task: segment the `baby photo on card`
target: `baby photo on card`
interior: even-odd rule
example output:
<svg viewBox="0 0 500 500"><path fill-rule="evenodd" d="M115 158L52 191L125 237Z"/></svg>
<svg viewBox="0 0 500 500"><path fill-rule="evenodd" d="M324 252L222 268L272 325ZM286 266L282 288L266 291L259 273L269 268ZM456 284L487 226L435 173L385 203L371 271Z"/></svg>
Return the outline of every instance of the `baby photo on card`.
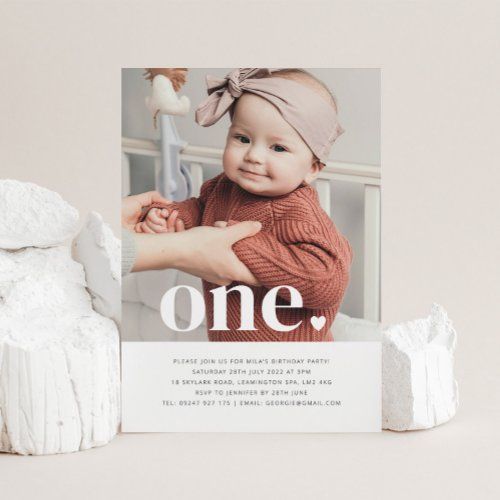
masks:
<svg viewBox="0 0 500 500"><path fill-rule="evenodd" d="M380 271L380 69L283 68L123 68L122 73L122 320L122 427L124 431L344 432L381 430Z"/></svg>

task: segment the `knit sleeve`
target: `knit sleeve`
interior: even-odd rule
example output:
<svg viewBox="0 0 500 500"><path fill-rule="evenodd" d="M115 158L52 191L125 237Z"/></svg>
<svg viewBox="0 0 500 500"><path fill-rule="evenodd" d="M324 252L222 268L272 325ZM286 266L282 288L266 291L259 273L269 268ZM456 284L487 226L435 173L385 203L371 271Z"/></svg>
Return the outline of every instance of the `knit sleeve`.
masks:
<svg viewBox="0 0 500 500"><path fill-rule="evenodd" d="M199 198L193 197L180 202L174 201L167 204L159 203L154 203L147 207L140 219L141 222L146 218L148 211L154 208L167 208L171 213L174 209L178 211L178 219L181 219L184 223L185 229L189 229L200 225L202 218L204 208L208 198L212 193L215 188L218 181L221 176L220 175L207 181L201 186Z"/></svg>
<svg viewBox="0 0 500 500"><path fill-rule="evenodd" d="M129 274L135 262L137 253L134 238L132 233L126 229L122 229L122 240L121 253L122 257L121 261L122 273L121 271L122 276Z"/></svg>
<svg viewBox="0 0 500 500"><path fill-rule="evenodd" d="M233 245L234 252L264 287L269 288L285 285L292 286L300 292L304 307L315 309L334 306L341 302L349 281L349 273L352 260L352 250L347 240L340 233L327 234L309 223L293 221L279 221L287 235L287 243L280 242L273 234L262 231L254 236L241 240ZM284 288L278 295L289 301L289 292Z"/></svg>
<svg viewBox="0 0 500 500"><path fill-rule="evenodd" d="M181 219L184 223L185 229L189 229L200 225L203 211L203 205L199 198L192 197L192 198L186 200L181 202L173 202L167 206L170 212L176 209L179 213L177 219Z"/></svg>

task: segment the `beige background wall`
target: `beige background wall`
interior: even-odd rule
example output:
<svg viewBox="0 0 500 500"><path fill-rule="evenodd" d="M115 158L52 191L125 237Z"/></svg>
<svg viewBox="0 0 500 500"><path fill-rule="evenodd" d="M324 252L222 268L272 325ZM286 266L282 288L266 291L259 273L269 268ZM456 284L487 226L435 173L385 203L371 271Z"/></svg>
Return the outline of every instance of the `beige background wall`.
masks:
<svg viewBox="0 0 500 500"><path fill-rule="evenodd" d="M106 448L69 457L2 458L1 474L9 478L8 492L17 498L64 497L68 494L106 498L159 497L170 493L170 498L264 498L271 491L284 498L493 498L499 498L498 463L500 455L499 353L500 243L498 220L500 212L498 149L500 105L498 56L500 45L499 2L307 2L219 2L147 2L136 3L94 2L67 3L57 2L1 3L0 8L0 45L2 52L0 87L0 175L37 181L69 197L77 185L82 209L97 206L118 227L120 149L120 97L117 90L121 67L153 66L232 67L244 57L246 66L382 67L382 158L383 180L382 317L388 323L427 315L431 301L440 302L448 311L458 332L456 368L461 394L461 406L455 420L433 431L375 436L182 436L123 436Z"/></svg>
<svg viewBox="0 0 500 500"><path fill-rule="evenodd" d="M80 211L80 225L89 210L97 210L110 223L115 233L119 233L120 180L120 99L118 87L120 72L110 52L93 38L92 17L98 15L98 8L90 6L65 7L64 14L57 3L50 9L43 1L10 5L0 4L0 38L2 70L0 85L0 177L33 182L58 192Z"/></svg>

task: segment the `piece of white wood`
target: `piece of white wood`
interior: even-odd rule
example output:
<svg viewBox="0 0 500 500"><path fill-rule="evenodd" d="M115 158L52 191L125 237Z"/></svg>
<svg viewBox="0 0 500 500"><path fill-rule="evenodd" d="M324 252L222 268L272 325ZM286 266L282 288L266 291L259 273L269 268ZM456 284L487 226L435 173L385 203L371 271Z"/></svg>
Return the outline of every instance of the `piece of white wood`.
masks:
<svg viewBox="0 0 500 500"><path fill-rule="evenodd" d="M201 186L203 183L203 167L200 163L192 162L190 164L190 171L192 183L192 192L191 196L195 197L199 197L200 193Z"/></svg>
<svg viewBox="0 0 500 500"><path fill-rule="evenodd" d="M122 197L129 196L131 192L130 177L130 158L126 153L122 152L121 165L121 170L122 192Z"/></svg>
<svg viewBox="0 0 500 500"><path fill-rule="evenodd" d="M363 317L367 320L376 321L380 321L380 187L368 185L365 188L365 204L364 213L365 217L364 228L364 311Z"/></svg>
<svg viewBox="0 0 500 500"><path fill-rule="evenodd" d="M319 179L315 182L315 186L318 193L320 204L323 209L328 215L330 218L331 214L331 186L329 180Z"/></svg>
<svg viewBox="0 0 500 500"><path fill-rule="evenodd" d="M161 190L163 180L162 169L162 161L160 157L155 157L154 160L154 169L155 187L157 190Z"/></svg>

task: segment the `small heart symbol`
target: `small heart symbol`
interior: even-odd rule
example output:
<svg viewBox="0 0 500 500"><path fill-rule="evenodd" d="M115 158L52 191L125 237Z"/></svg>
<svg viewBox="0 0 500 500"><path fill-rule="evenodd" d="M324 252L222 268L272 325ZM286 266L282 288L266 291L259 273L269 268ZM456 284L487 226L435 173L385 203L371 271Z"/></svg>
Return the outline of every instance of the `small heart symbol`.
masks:
<svg viewBox="0 0 500 500"><path fill-rule="evenodd" d="M318 331L325 325L326 320L325 316L315 317L317 316L312 316L310 320L313 327Z"/></svg>

